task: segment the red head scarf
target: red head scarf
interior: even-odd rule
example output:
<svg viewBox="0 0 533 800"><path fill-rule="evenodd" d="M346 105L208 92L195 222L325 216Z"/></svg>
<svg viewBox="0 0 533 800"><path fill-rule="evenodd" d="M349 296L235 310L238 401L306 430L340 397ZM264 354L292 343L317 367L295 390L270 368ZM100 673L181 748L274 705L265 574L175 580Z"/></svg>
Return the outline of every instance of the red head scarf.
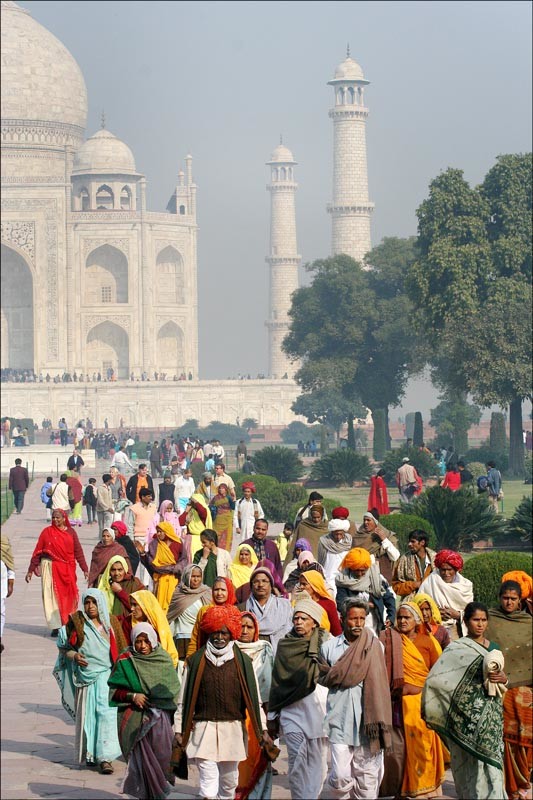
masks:
<svg viewBox="0 0 533 800"><path fill-rule="evenodd" d="M116 536L119 537L123 536L127 534L127 525L121 521L117 521L112 523L110 527L116 532Z"/></svg>
<svg viewBox="0 0 533 800"><path fill-rule="evenodd" d="M435 557L434 564L436 568L440 568L445 563L449 564L457 571L462 570L464 563L462 558L458 552L446 549L438 552Z"/></svg>
<svg viewBox="0 0 533 800"><path fill-rule="evenodd" d="M241 612L234 606L215 606L208 609L202 619L200 625L201 631L208 637L213 633L226 627L229 631L233 640L239 639L241 632Z"/></svg>
<svg viewBox="0 0 533 800"><path fill-rule="evenodd" d="M345 507L337 507L332 510L331 514L333 519L339 519L344 520L348 519L349 515L349 510Z"/></svg>
<svg viewBox="0 0 533 800"><path fill-rule="evenodd" d="M258 621L256 617L252 612L246 610L241 612L241 621L244 617L248 617L252 620L254 627L254 636L253 641L256 642L259 640L259 625Z"/></svg>
<svg viewBox="0 0 533 800"><path fill-rule="evenodd" d="M228 593L228 598L226 602L221 605L217 605L217 607L221 607L232 606L236 605L237 601L235 590L232 582L229 578L225 577L217 577L214 582L213 587L214 589L214 585L219 582L224 582L226 585ZM214 599L213 597L213 602L215 602Z"/></svg>

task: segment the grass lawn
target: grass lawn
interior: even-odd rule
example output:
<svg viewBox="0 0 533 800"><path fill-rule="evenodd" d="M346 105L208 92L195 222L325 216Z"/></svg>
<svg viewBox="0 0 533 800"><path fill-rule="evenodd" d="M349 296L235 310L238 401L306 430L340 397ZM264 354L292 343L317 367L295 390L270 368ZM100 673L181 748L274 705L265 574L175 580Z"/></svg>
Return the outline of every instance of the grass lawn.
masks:
<svg viewBox="0 0 533 800"><path fill-rule="evenodd" d="M10 515L14 507L13 500L13 494L8 488L8 481L4 479L0 479L0 524L3 524Z"/></svg>
<svg viewBox="0 0 533 800"><path fill-rule="evenodd" d="M318 491L325 497L338 499L342 505L348 507L352 518L357 524L361 522L363 513L367 510L368 487L354 488L316 487ZM504 494L503 507L503 513L506 518L512 517L516 508L524 496L531 496L533 486L524 484L522 480L504 480L503 487ZM395 488L388 488L389 505L399 507L399 494Z"/></svg>

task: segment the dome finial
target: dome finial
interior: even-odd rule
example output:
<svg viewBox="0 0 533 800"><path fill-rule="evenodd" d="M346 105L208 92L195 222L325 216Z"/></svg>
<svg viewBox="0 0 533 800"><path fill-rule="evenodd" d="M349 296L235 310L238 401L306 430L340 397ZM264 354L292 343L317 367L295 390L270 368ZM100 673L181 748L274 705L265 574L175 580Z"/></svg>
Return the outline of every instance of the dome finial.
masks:
<svg viewBox="0 0 533 800"><path fill-rule="evenodd" d="M101 129L105 131L106 125L105 112L102 108L101 119Z"/></svg>
<svg viewBox="0 0 533 800"><path fill-rule="evenodd" d="M346 57L349 58L350 58L350 46L349 41L347 44Z"/></svg>
<svg viewBox="0 0 533 800"><path fill-rule="evenodd" d="M280 145L284 144L283 143L283 140L281 132L280 134Z"/></svg>

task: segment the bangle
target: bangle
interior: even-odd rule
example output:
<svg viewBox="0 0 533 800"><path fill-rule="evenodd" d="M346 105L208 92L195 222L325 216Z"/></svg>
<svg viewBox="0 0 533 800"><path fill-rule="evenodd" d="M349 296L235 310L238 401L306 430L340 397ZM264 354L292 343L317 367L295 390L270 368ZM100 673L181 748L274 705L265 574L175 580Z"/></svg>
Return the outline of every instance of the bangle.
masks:
<svg viewBox="0 0 533 800"><path fill-rule="evenodd" d="M132 701L135 702L136 693L133 693L132 697Z"/></svg>

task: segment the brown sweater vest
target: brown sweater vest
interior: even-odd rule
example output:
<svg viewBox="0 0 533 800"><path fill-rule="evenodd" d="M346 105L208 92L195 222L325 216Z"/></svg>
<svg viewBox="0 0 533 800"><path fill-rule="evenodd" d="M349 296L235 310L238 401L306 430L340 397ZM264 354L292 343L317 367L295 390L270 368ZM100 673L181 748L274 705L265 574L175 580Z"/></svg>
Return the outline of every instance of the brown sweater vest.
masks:
<svg viewBox="0 0 533 800"><path fill-rule="evenodd" d="M227 721L244 720L246 709L234 658L220 667L216 667L206 659L205 669L200 684L195 710L194 719L200 721Z"/></svg>

